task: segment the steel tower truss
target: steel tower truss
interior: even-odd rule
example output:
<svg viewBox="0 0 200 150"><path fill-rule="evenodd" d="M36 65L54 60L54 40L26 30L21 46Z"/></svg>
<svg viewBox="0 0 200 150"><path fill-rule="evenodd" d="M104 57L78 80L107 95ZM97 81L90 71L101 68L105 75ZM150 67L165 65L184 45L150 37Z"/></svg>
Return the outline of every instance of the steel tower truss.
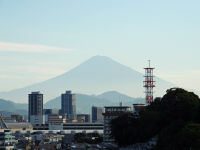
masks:
<svg viewBox="0 0 200 150"><path fill-rule="evenodd" d="M154 80L153 71L155 68L150 67L150 59L149 62L149 67L143 69L145 69L145 77L144 75L145 79L144 83L146 98L146 104L149 105L152 101L153 103L153 88L155 87L154 82L155 82Z"/></svg>

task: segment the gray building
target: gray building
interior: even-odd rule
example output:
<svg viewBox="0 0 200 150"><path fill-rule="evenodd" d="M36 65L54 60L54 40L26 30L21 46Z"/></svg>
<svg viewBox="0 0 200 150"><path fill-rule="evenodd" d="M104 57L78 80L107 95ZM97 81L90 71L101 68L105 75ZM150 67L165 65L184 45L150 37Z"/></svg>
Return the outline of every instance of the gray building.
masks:
<svg viewBox="0 0 200 150"><path fill-rule="evenodd" d="M44 123L43 108L43 94L42 94L39 92L31 92L33 93L29 94L29 98L28 105L29 108L28 113L28 118L30 123L33 124L42 124Z"/></svg>
<svg viewBox="0 0 200 150"><path fill-rule="evenodd" d="M60 111L59 109L43 109L43 114L48 115L50 115L54 114L59 115Z"/></svg>
<svg viewBox="0 0 200 150"><path fill-rule="evenodd" d="M103 108L101 107L92 106L92 122L103 122Z"/></svg>
<svg viewBox="0 0 200 150"><path fill-rule="evenodd" d="M48 116L51 115L59 115L60 113L60 109L43 109L43 113L45 117L45 123L48 123Z"/></svg>
<svg viewBox="0 0 200 150"><path fill-rule="evenodd" d="M67 119L70 120L75 120L76 118L76 98L75 94L72 94L71 91L66 91L66 93L62 94L61 97L61 108L62 114L64 117L65 115Z"/></svg>

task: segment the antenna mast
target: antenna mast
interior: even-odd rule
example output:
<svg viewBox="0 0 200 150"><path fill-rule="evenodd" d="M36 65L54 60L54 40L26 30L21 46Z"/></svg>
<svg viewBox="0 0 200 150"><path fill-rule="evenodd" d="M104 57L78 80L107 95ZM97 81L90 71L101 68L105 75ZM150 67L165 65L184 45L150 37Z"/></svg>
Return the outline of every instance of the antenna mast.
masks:
<svg viewBox="0 0 200 150"><path fill-rule="evenodd" d="M146 104L149 105L152 101L153 103L153 88L155 87L154 82L156 82L152 79L154 78L153 73L153 69L156 69L151 67L150 66L150 60L148 60L149 64L149 65L147 68L143 68L145 69L145 77L144 75L145 79L144 83L146 98Z"/></svg>

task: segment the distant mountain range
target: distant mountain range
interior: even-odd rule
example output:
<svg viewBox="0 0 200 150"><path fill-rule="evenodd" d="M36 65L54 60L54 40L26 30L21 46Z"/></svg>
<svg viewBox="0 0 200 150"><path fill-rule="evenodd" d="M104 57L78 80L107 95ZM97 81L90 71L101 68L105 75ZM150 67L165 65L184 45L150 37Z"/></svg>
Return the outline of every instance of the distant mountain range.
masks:
<svg viewBox="0 0 200 150"><path fill-rule="evenodd" d="M116 91L109 91L111 92L106 92L100 95L92 95L80 94L76 94L76 105L77 113L91 113L91 107L94 106L104 107L105 106L119 105L120 102L122 102L124 106L125 105L132 106L132 104L137 103L143 103L146 101L142 98L133 98L128 96L124 94L122 94ZM0 113L5 115L8 116L12 114L15 114L28 115L28 105L26 104L15 103L11 101L0 99ZM59 96L49 101L45 104L44 103L44 108L52 108L61 109L61 97Z"/></svg>
<svg viewBox="0 0 200 150"><path fill-rule="evenodd" d="M0 99L0 114L4 114L2 115L7 116L6 114L11 115L9 114L14 114L29 115L27 114L28 112L28 106L27 104L15 103L11 101L2 99Z"/></svg>
<svg viewBox="0 0 200 150"><path fill-rule="evenodd" d="M106 92L100 95L92 95L80 94L76 94L76 105L77 113L91 113L91 107L94 106L104 107L105 106L114 106L119 105L120 101L124 105L132 106L132 104L137 103L144 103L146 99L142 98L133 98L126 95L120 93L116 91L109 91L111 92ZM46 108L55 108L60 109L61 107L61 96L59 96L47 102L44 106Z"/></svg>
<svg viewBox="0 0 200 150"><path fill-rule="evenodd" d="M144 80L143 74L138 72L115 61L107 57L103 56L94 56L88 60L71 70L70 71L58 76L40 83L29 86L22 88L13 90L6 92L0 92L0 98L7 99L20 103L28 103L28 94L34 91L41 91L44 95L44 100L45 102L49 100L54 98L67 90L71 90L75 93L96 94L102 93L105 91L110 91L112 90L121 92L133 97L139 97L144 96L143 80ZM159 78L155 78L156 81L155 96L163 96L165 92L168 88L174 87L174 85L170 83Z"/></svg>

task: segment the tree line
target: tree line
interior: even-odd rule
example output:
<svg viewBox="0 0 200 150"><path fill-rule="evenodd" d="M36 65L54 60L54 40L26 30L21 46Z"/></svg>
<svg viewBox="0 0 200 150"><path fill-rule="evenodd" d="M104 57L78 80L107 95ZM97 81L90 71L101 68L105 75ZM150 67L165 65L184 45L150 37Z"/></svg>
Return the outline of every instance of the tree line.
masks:
<svg viewBox="0 0 200 150"><path fill-rule="evenodd" d="M146 107L143 111L139 112L139 116L135 117L134 115L125 114L114 119L110 122L111 128L111 134L115 139L119 146L126 146L149 141L153 137L157 136L158 138L157 143L153 150L200 150L200 100L198 96L192 92L189 92L183 89L179 88L170 88L162 98L156 98L150 105Z"/></svg>

